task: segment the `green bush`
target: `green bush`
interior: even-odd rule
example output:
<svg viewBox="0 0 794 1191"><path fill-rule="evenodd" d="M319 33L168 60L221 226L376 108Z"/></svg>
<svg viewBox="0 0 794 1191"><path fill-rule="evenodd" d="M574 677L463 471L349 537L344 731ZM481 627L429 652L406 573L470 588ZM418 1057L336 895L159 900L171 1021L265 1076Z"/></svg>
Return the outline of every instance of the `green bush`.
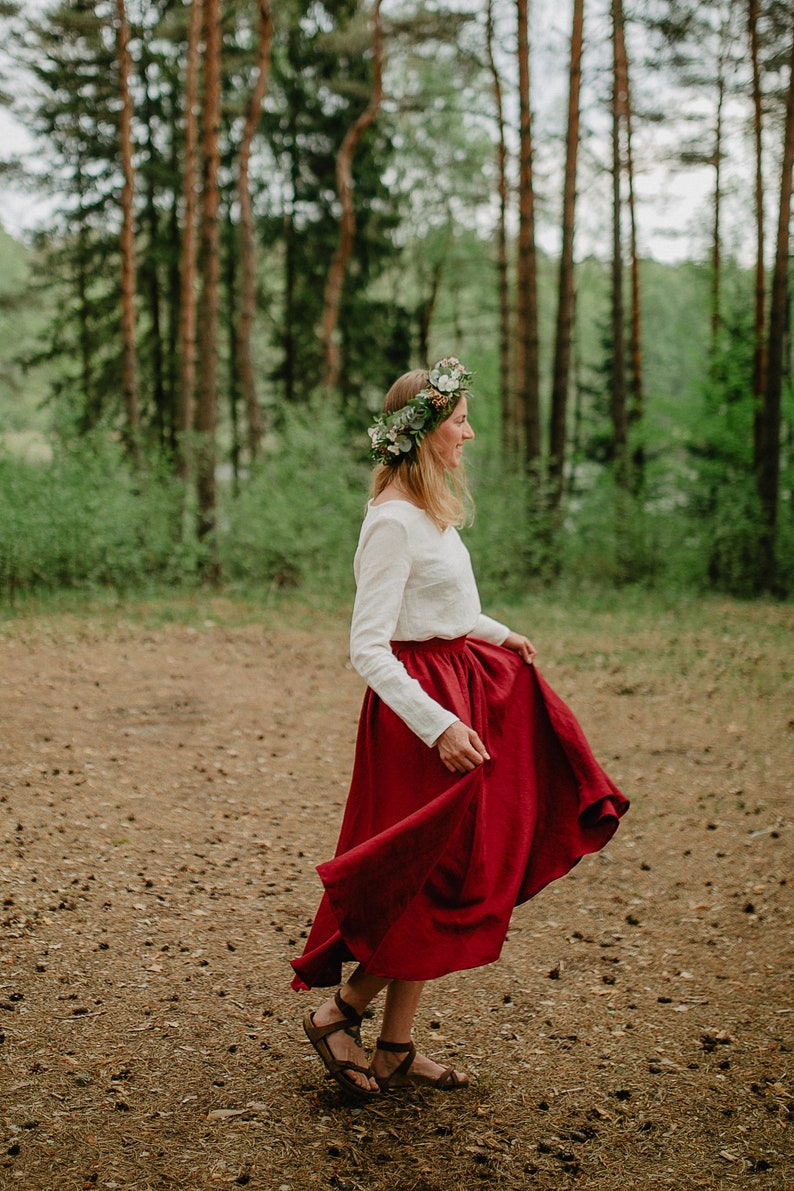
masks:
<svg viewBox="0 0 794 1191"><path fill-rule="evenodd" d="M487 453L475 451L468 472L475 505L474 521L462 534L471 554L483 602L520 599L526 592L543 586L556 571L555 558L550 556L548 519L534 494L534 487L527 477L506 470L497 450Z"/></svg>
<svg viewBox="0 0 794 1191"><path fill-rule="evenodd" d="M182 542L179 490L163 473L150 468L139 474L132 471L119 445L97 436L68 448L58 448L52 461L35 464L0 455L0 597L11 603L19 593L43 589L110 586L123 590L144 587L153 579L171 581L196 572L196 546Z"/></svg>
<svg viewBox="0 0 794 1191"><path fill-rule="evenodd" d="M318 403L312 407L290 411L277 438L272 441L236 496L229 494L223 504L218 546L224 577L243 586L269 590L298 588L315 595L347 596L352 590L352 558L367 500L368 466L352 456L343 422L332 407Z"/></svg>
<svg viewBox="0 0 794 1191"><path fill-rule="evenodd" d="M650 470L643 500L619 493L606 470L579 477L581 492L568 502L563 525L555 533L529 480L505 469L498 450L485 434L471 449L470 477L476 508L474 523L464 531L486 608L551 588L605 590L629 584L670 591L718 589L744 598L758 592L758 511L752 480L705 484L702 470L687 490ZM180 587L197 582L205 552L196 541L180 483L156 464L135 473L118 443L98 434L69 447L59 447L51 461L35 463L0 454L0 602L11 603L23 593L103 588L137 593L154 585ZM352 558L367 499L369 467L333 406L319 404L289 412L278 434L269 438L260 463L236 486L220 484L216 550L223 580L247 595L299 590L310 599L349 603L353 594ZM785 482L780 514L778 588L790 591L794 582L794 520Z"/></svg>

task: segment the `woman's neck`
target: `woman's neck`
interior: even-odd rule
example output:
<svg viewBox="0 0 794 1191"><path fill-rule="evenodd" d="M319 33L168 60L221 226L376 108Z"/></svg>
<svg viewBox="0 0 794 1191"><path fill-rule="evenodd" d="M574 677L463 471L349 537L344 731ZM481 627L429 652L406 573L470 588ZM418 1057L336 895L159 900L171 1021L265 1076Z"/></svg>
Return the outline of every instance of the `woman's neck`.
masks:
<svg viewBox="0 0 794 1191"><path fill-rule="evenodd" d="M378 505L390 501L399 500L404 501L418 507L422 507L418 502L415 496L402 486L396 479L387 484L373 500L373 505Z"/></svg>

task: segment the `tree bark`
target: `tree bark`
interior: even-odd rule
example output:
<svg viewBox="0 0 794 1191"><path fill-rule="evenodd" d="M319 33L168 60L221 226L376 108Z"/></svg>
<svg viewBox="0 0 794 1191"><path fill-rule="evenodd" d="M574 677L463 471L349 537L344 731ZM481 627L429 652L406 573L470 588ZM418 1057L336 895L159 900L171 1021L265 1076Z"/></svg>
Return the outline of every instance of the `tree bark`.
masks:
<svg viewBox="0 0 794 1191"><path fill-rule="evenodd" d="M352 173L352 161L361 138L377 117L383 94L383 29L380 11L382 0L374 0L372 15L373 76L371 93L367 107L350 127L344 137L337 157L336 168L337 193L342 207L338 243L327 274L322 321L322 339L325 363L324 384L329 391L335 389L338 381L339 357L336 335L344 276L355 238L355 215L353 197L354 183Z"/></svg>
<svg viewBox="0 0 794 1191"><path fill-rule="evenodd" d="M142 114L146 129L145 141L148 169L144 177L145 197L143 207L142 220L148 232L149 250L144 259L139 274L140 287L145 300L150 326L147 349L151 362L151 395L155 421L163 448L172 449L174 437L173 412L166 395L165 354L162 326L159 250L160 238L160 215L158 210L155 180L159 158L154 138L154 108L150 78L150 63L144 39L139 70L143 84L143 107Z"/></svg>
<svg viewBox="0 0 794 1191"><path fill-rule="evenodd" d="M220 257L219 246L219 132L221 109L221 0L204 0L204 90L201 118L202 187L200 213L199 256L200 292L198 308L198 380L196 395L198 530L199 538L209 544L210 556L206 570L208 579L218 578L218 570L213 539L216 520L216 491L215 487L219 300Z"/></svg>
<svg viewBox="0 0 794 1191"><path fill-rule="evenodd" d="M762 414L766 377L765 308L765 244L762 140L763 128L763 110L759 61L758 16L758 0L748 0L748 25L752 74L754 148L755 152L755 201L756 247L753 338L754 343L752 385L754 404L754 461L758 469L761 450Z"/></svg>
<svg viewBox="0 0 794 1191"><path fill-rule="evenodd" d="M510 361L511 347L511 313L507 240L507 213L509 189L507 174L507 150L504 109L501 80L494 56L494 25L493 0L488 0L487 19L487 57L492 80L498 135L497 158L499 209L497 228L497 273L498 279L500 400L503 446L506 453L515 455L519 437L515 423L515 408Z"/></svg>
<svg viewBox="0 0 794 1191"><path fill-rule="evenodd" d="M721 242L723 132L723 113L726 87L722 49L719 56L717 86L717 103L715 124L714 159L715 178L713 206L711 295L710 327L711 333L711 359L714 366L719 346L719 336L721 320L721 273L722 265Z"/></svg>
<svg viewBox="0 0 794 1191"><path fill-rule="evenodd" d="M120 123L120 149L124 183L122 192L121 271L122 340L123 358L122 384L126 411L128 449L136 465L141 465L140 420L138 389L136 339L136 280L134 200L135 184L132 138L132 102L130 88L129 28L124 0L117 0L117 48L121 102Z"/></svg>
<svg viewBox="0 0 794 1191"><path fill-rule="evenodd" d="M629 476L627 438L627 402L625 356L625 319L623 289L622 180L621 121L623 110L623 100L619 45L622 37L623 11L621 0L612 0L613 50L612 117L613 240L612 251L611 326L612 367L611 372L611 415L615 476L619 489L628 490Z"/></svg>
<svg viewBox="0 0 794 1191"><path fill-rule="evenodd" d="M252 144L259 123L263 101L267 92L271 57L273 22L269 0L258 0L258 27L255 81L248 103L239 154L238 196L240 207L240 310L236 341L238 375L246 412L249 455L252 461L257 458L262 436L262 417L257 395L251 345L251 340L256 304L255 270L256 264L255 227L249 173Z"/></svg>
<svg viewBox="0 0 794 1191"><path fill-rule="evenodd" d="M179 463L180 437L179 415L180 361L179 331L181 286L182 201L182 157L184 140L182 122L182 91L177 97L175 84L171 89L169 110L170 138L168 161L168 168L175 181L169 195L166 234L170 245L178 246L178 250L170 254L167 270L166 299L167 316L165 338L166 354L165 369L171 419L172 458L175 468Z"/></svg>
<svg viewBox="0 0 794 1191"><path fill-rule="evenodd" d="M86 207L88 202L84 163L80 155L75 162L75 188L78 200L76 216L77 222L76 236L77 246L75 265L74 285L77 296L77 311L79 355L82 390L87 404L86 413L94 395L95 381L95 373L91 334L89 325L90 305L88 293L90 282L88 262L89 258L88 243L88 222Z"/></svg>
<svg viewBox="0 0 794 1191"><path fill-rule="evenodd" d="M183 480L188 481L192 462L191 435L194 425L194 403L196 348L196 244L198 124L197 111L200 52L203 23L203 0L192 0L189 19L185 104L185 131L183 181L183 225L180 266L179 337L180 366L177 407L177 469Z"/></svg>
<svg viewBox="0 0 794 1191"><path fill-rule="evenodd" d="M781 410L788 301L788 278L792 189L792 168L794 164L794 29L793 25L789 80L787 97L778 226L769 319L766 387L762 412L761 449L756 476L761 509L761 558L763 569L760 586L772 592L776 591L776 547L779 486Z"/></svg>
<svg viewBox="0 0 794 1191"><path fill-rule="evenodd" d="M528 473L537 473L540 458L539 369L537 279L534 208L532 128L531 115L528 22L528 0L517 0L520 131L519 164L519 220L517 274L516 363L516 404L517 418L521 425L525 465Z"/></svg>
<svg viewBox="0 0 794 1191"><path fill-rule="evenodd" d="M577 163L579 136L581 70L582 64L584 0L574 0L571 42L566 157L562 222L562 234L552 391L551 398L548 477L549 481L548 498L550 510L558 511L562 499L566 444L568 394L570 385L571 348L575 298L574 281L574 245Z"/></svg>
<svg viewBox="0 0 794 1191"><path fill-rule="evenodd" d="M239 260L241 247L239 230L234 224L231 204L226 204L224 241L222 255L224 270L224 288L225 292L224 313L229 362L227 382L228 390L227 394L230 426L229 458L232 474L232 489L235 496L239 494L242 452L242 438L240 425L241 385L240 371L236 361L239 339L241 286L239 282Z"/></svg>
<svg viewBox="0 0 794 1191"><path fill-rule="evenodd" d="M185 92L184 160L182 174L182 203L183 211L179 266L179 303L178 350L179 366L176 395L176 456L177 472L185 483L189 480L192 464L191 436L194 426L196 331L197 150L198 146L198 123L197 110L203 18L203 0L192 0L190 7Z"/></svg>
<svg viewBox="0 0 794 1191"><path fill-rule="evenodd" d="M644 403L641 310L641 297L634 174L633 146L633 112L632 108L628 57L626 49L624 23L622 19L617 26L616 33L618 45L620 84L622 99L625 134L625 161L629 223L630 284L631 296L629 346L630 370L629 392L630 400L627 411L627 428L637 428L642 420ZM630 468L632 489L636 494L642 491L644 475L644 451L639 441L631 452Z"/></svg>
<svg viewBox="0 0 794 1191"><path fill-rule="evenodd" d="M433 262L430 279L430 287L426 299L419 305L417 322L418 326L418 357L424 366L430 366L429 353L430 331L438 297L444 265L443 258Z"/></svg>

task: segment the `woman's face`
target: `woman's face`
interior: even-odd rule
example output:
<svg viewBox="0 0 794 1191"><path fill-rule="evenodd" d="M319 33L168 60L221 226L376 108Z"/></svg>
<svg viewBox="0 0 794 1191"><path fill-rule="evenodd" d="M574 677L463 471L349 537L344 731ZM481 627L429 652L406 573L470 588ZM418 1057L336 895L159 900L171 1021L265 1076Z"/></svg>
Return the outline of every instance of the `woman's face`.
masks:
<svg viewBox="0 0 794 1191"><path fill-rule="evenodd" d="M466 397L462 397L451 415L441 423L433 433L434 444L443 463L447 469L453 470L460 466L464 443L474 438L475 434L468 421L468 406Z"/></svg>

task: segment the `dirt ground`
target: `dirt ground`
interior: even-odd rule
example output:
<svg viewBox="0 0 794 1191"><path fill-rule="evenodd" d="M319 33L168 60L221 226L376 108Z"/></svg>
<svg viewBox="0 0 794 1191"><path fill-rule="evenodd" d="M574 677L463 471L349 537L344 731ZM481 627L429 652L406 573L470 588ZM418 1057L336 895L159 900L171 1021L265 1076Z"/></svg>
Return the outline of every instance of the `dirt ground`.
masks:
<svg viewBox="0 0 794 1191"><path fill-rule="evenodd" d="M683 628L668 650L651 624L616 648L607 628L594 621L586 642L560 633L538 641L542 671L580 716L597 755L634 802L612 844L517 911L501 960L488 968L451 976L427 988L416 1034L423 1050L472 1071L476 1086L463 1093L408 1092L356 1107L327 1081L300 1028L302 1013L320 998L290 991L288 960L301 949L320 891L314 865L332 853L346 789L362 687L347 661L344 619L234 623L212 615L188 624L69 617L8 620L0 633L0 1186L46 1191L77 1188L157 1189L238 1186L284 1191L325 1188L412 1191L481 1187L623 1191L635 1188L794 1188L791 790L794 753L792 657L754 648L752 626L742 635L738 611L727 632L707 623L697 638ZM766 610L779 641L792 612Z"/></svg>

